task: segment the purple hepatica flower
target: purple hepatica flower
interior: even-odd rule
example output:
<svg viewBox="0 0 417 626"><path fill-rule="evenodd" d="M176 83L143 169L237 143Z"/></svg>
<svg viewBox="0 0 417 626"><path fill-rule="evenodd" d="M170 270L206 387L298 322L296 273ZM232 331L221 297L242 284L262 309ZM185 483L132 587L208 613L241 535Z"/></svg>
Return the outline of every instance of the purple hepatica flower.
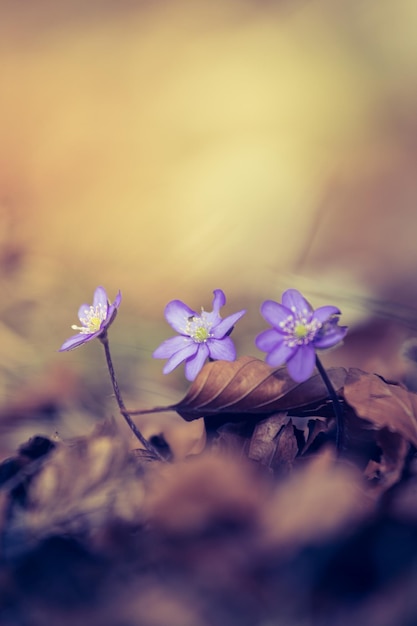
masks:
<svg viewBox="0 0 417 626"><path fill-rule="evenodd" d="M266 362L274 367L286 363L290 376L297 382L303 382L311 376L315 366L315 350L332 347L343 339L347 331L347 327L338 326L338 317L341 313L339 309L333 306L324 306L314 310L306 299L296 289L289 289L283 293L282 304L269 300L264 302L261 307L261 312L264 318L274 327L261 333L256 340L256 344L259 349L268 353L266 357Z"/></svg>
<svg viewBox="0 0 417 626"><path fill-rule="evenodd" d="M164 374L169 373L185 360L185 377L190 381L194 380L208 357L215 360L222 360L233 361L236 357L235 347L229 336L235 323L246 313L245 309L222 319L219 313L220 308L226 303L226 297L221 289L214 290L213 311L207 313L202 307L200 315L178 300L171 301L165 308L165 317L168 322L179 335L166 340L153 352L153 357L157 358L168 359L163 369Z"/></svg>
<svg viewBox="0 0 417 626"><path fill-rule="evenodd" d="M121 301L121 294L119 290L115 300L112 304L108 301L107 294L104 288L100 286L95 289L92 305L84 304L79 307L78 316L82 326L72 325L72 330L78 330L79 332L64 342L59 351L69 351L93 339L103 335L114 319Z"/></svg>

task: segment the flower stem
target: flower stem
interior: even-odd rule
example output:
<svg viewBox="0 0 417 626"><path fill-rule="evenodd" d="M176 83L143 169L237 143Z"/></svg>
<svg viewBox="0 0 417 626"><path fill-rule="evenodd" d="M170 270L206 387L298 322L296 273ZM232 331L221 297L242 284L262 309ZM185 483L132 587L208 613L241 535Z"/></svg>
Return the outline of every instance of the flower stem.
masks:
<svg viewBox="0 0 417 626"><path fill-rule="evenodd" d="M136 425L132 420L128 411L127 410L122 397L115 373L111 356L107 333L105 331L99 338L104 347L107 364L115 396L121 413L131 430L147 451L160 460L165 461L165 460L158 451L142 434Z"/></svg>
<svg viewBox="0 0 417 626"><path fill-rule="evenodd" d="M344 443L344 424L342 407L332 384L324 367L316 354L316 366L326 387L333 406L333 410L336 418L336 448L338 455L341 453Z"/></svg>

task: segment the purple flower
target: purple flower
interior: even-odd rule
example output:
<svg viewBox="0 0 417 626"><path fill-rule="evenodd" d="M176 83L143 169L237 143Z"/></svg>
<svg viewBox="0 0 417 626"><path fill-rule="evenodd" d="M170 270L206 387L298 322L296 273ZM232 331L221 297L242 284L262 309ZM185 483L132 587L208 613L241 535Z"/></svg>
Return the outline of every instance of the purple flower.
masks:
<svg viewBox="0 0 417 626"><path fill-rule="evenodd" d="M115 300L112 304L108 301L107 294L104 288L100 286L95 289L92 305L84 304L79 307L78 316L82 326L72 325L72 330L78 330L79 332L64 342L59 351L69 351L103 334L113 321L117 313L117 310L121 302L121 294L119 290Z"/></svg>
<svg viewBox="0 0 417 626"><path fill-rule="evenodd" d="M329 348L340 342L344 337L347 331L347 327L338 326L338 317L341 313L339 309L333 306L324 306L314 310L306 299L296 289L289 289L282 294L282 304L269 300L264 302L261 307L261 312L266 321L271 324L273 328L262 332L256 339L256 344L259 349L268 353L266 357L266 362L274 367L286 363L290 376L297 382L303 382L311 376L315 366L315 349Z"/></svg>
<svg viewBox="0 0 417 626"><path fill-rule="evenodd" d="M233 361L236 357L235 347L229 336L235 323L245 314L245 309L222 319L219 313L220 308L226 303L225 295L221 289L214 290L213 311L207 312L202 308L200 314L191 309L181 301L175 300L169 302L165 309L165 318L172 327L179 335L166 340L154 351L153 357L157 358L168 359L163 369L164 374L169 373L185 360L185 375L188 381L194 380L208 357L215 360L221 360Z"/></svg>

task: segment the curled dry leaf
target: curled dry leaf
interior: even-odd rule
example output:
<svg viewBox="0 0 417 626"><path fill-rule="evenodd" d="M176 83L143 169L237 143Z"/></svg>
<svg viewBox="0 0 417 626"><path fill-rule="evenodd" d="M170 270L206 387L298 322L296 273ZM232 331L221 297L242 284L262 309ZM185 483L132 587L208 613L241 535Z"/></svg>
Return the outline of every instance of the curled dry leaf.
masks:
<svg viewBox="0 0 417 626"><path fill-rule="evenodd" d="M263 464L270 465L277 446L277 437L282 428L288 423L288 418L286 413L277 413L259 422L255 427L251 440L248 455L251 459L262 463Z"/></svg>
<svg viewBox="0 0 417 626"><path fill-rule="evenodd" d="M367 373L361 370L351 368L348 372L345 385L343 389L343 394L346 401L354 410L358 417L368 420L377 429L386 428L390 431L401 435L417 448L417 420L416 416L417 406L417 394L408 391L400 385L387 383L377 375Z"/></svg>
<svg viewBox="0 0 417 626"><path fill-rule="evenodd" d="M298 447L291 418L288 418L287 413L279 413L268 417L257 424L254 430L251 440L248 454L249 458L268 466L283 473L288 473L292 468L294 460L298 453Z"/></svg>
<svg viewBox="0 0 417 626"><path fill-rule="evenodd" d="M245 356L233 362L221 361L210 362L205 365L182 400L171 408L175 409L185 420L189 421L205 416L223 414L268 414L279 411L283 411L307 405L327 397L327 391L321 377L317 374L301 384L294 382L289 376L285 367L274 368L254 357ZM347 371L343 368L329 368L328 374L336 390L340 390L345 381Z"/></svg>
<svg viewBox="0 0 417 626"><path fill-rule="evenodd" d="M277 438L277 443L271 466L273 469L278 470L281 475L291 473L295 459L298 454L298 446L291 418L288 423L282 428Z"/></svg>
<svg viewBox="0 0 417 626"><path fill-rule="evenodd" d="M376 441L381 451L380 459L378 461L370 460L364 472L365 476L371 481L372 491L372 495L375 497L386 491L400 480L409 448L409 444L402 436L397 433L393 433L386 428L382 428L376 432Z"/></svg>

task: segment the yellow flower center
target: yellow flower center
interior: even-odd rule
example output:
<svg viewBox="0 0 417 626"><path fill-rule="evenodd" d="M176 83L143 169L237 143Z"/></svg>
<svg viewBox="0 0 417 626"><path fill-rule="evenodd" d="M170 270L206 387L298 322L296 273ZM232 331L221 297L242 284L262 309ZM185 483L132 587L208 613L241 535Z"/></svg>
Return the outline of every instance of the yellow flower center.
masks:
<svg viewBox="0 0 417 626"><path fill-rule="evenodd" d="M286 319L279 323L280 328L285 332L286 336L285 341L286 345L292 348L297 346L306 345L313 341L322 326L321 322L315 318L309 319L309 311L300 311L294 310L293 314L289 315Z"/></svg>
<svg viewBox="0 0 417 626"><path fill-rule="evenodd" d="M203 308L200 316L190 316L187 320L185 330L185 334L189 336L197 343L202 343L207 341L211 336L211 332L210 332L212 324L207 318L207 314Z"/></svg>
<svg viewBox="0 0 417 626"><path fill-rule="evenodd" d="M298 322L295 326L293 332L295 338L300 339L306 338L310 331L308 327L302 323Z"/></svg>
<svg viewBox="0 0 417 626"><path fill-rule="evenodd" d="M102 322L106 319L107 313L107 308L100 304L96 306L91 305L89 309L83 317L80 317L80 320L83 326L72 325L72 330L78 330L82 334L92 334L100 330Z"/></svg>
<svg viewBox="0 0 417 626"><path fill-rule="evenodd" d="M208 329L202 326L195 329L194 328L193 334L193 338L198 342L203 342L208 339L210 335L209 334Z"/></svg>

